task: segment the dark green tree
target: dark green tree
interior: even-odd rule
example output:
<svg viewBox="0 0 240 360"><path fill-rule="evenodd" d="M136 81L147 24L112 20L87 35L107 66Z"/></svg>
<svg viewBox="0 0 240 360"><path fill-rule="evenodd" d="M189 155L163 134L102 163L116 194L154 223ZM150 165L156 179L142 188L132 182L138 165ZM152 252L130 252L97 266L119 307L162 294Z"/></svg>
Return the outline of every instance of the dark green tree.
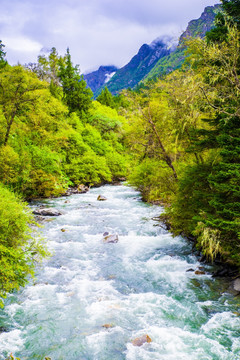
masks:
<svg viewBox="0 0 240 360"><path fill-rule="evenodd" d="M240 34L236 26L229 26L225 41L220 42L213 44L204 45L203 49L202 58L199 64L197 71L203 71L204 77L204 81L200 87L207 102L206 104L215 110L215 114L204 121L209 125L204 129L200 129L195 143L196 149L202 153L209 151L213 154L215 154L214 158L209 157L208 162L208 166L207 185L205 185L208 195L204 189L202 196L208 199L202 214L201 234L200 237L206 239L206 232L216 238L216 233L223 250L232 254L231 256L235 262L239 264L240 226L240 101L239 97L240 85L239 77L240 75Z"/></svg>
<svg viewBox="0 0 240 360"><path fill-rule="evenodd" d="M63 99L68 107L70 112L76 112L80 115L87 113L91 106L93 93L88 87L87 89L86 83L81 75L80 75L78 66L73 66L69 49L67 49L67 53L64 60L63 59L60 63L59 79L60 78L63 91Z"/></svg>
<svg viewBox="0 0 240 360"><path fill-rule="evenodd" d="M237 26L240 31L240 0L221 0L223 9L225 12L232 20Z"/></svg>
<svg viewBox="0 0 240 360"><path fill-rule="evenodd" d="M3 44L1 40L0 41L0 69L4 67L7 63L6 58L5 60L6 52L4 50L5 45Z"/></svg>
<svg viewBox="0 0 240 360"><path fill-rule="evenodd" d="M228 29L228 25L232 26L234 23L237 27L239 31L240 29L240 0L221 0L222 4L222 11L219 12L216 16L215 23L215 27L210 30L206 35L208 42L219 42L223 41L227 39Z"/></svg>
<svg viewBox="0 0 240 360"><path fill-rule="evenodd" d="M109 91L107 87L104 87L101 92L99 96L95 99L103 105L110 106L108 107L114 108L115 106L114 102L114 98L110 91Z"/></svg>

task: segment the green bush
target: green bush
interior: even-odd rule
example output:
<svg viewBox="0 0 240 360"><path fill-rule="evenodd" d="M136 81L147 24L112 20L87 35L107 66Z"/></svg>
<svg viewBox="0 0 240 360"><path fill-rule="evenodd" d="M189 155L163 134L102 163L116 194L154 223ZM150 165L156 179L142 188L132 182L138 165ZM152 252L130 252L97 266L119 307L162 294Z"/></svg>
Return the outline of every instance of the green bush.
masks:
<svg viewBox="0 0 240 360"><path fill-rule="evenodd" d="M112 179L111 173L107 165L105 158L101 156L97 156L94 152L89 152L80 157L73 159L71 163L65 166L65 170L67 175L74 185L80 184L80 183L92 185L97 185L106 182L110 182Z"/></svg>
<svg viewBox="0 0 240 360"><path fill-rule="evenodd" d="M7 293L17 289L28 281L28 275L33 276L34 264L47 254L45 247L41 240L34 234L34 230L29 227L33 223L33 217L31 212L25 203L24 203L0 183L0 190L1 194L0 201L0 285L0 298L6 297ZM3 304L2 300L0 300L1 307Z"/></svg>

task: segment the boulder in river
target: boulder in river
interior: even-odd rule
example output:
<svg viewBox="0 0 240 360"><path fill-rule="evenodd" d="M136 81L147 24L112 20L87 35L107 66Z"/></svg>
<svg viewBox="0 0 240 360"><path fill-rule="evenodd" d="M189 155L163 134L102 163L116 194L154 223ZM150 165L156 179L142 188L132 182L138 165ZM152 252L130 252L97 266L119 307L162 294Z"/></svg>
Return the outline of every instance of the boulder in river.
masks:
<svg viewBox="0 0 240 360"><path fill-rule="evenodd" d="M197 275L202 275L206 274L205 271L200 270L196 270L195 273Z"/></svg>
<svg viewBox="0 0 240 360"><path fill-rule="evenodd" d="M233 281L233 286L234 290L240 292L240 278L238 278Z"/></svg>
<svg viewBox="0 0 240 360"><path fill-rule="evenodd" d="M104 243L116 243L120 240L119 239L117 234L112 234L112 235L107 233L107 235L104 235L103 240Z"/></svg>
<svg viewBox="0 0 240 360"><path fill-rule="evenodd" d="M152 339L146 334L147 335L143 335L133 340L132 339L132 344L135 346L141 346L145 343L151 343L152 341Z"/></svg>
<svg viewBox="0 0 240 360"><path fill-rule="evenodd" d="M97 199L99 201L106 201L107 199L105 196L101 195L99 195Z"/></svg>
<svg viewBox="0 0 240 360"><path fill-rule="evenodd" d="M33 214L43 216L59 216L63 214L58 210L54 208L38 208L33 211Z"/></svg>
<svg viewBox="0 0 240 360"><path fill-rule="evenodd" d="M89 191L89 187L83 184L80 184L80 186L79 184L77 188L78 192L79 193L85 193Z"/></svg>

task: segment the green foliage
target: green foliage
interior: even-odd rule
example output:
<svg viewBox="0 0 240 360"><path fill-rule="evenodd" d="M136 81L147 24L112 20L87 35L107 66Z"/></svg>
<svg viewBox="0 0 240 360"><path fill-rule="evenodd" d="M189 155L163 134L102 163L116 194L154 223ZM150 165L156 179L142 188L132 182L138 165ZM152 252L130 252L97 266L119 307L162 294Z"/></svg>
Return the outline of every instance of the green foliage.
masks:
<svg viewBox="0 0 240 360"><path fill-rule="evenodd" d="M78 73L77 67L73 67L69 51L64 59L59 57L54 47L48 58L44 56L39 57L37 66L26 69L19 65L12 67L8 64L0 69L0 226L0 298L4 298L8 293L17 290L27 282L29 276L33 276L35 263L47 254L42 242L37 236L32 225L35 225L28 207L4 186L25 198L58 196L65 192L68 186L83 183L91 186L109 182L120 176L125 176L127 171L123 141L123 128L124 118L118 115L116 110L96 102L92 107L91 93ZM14 358L10 355L9 359Z"/></svg>
<svg viewBox="0 0 240 360"><path fill-rule="evenodd" d="M0 41L0 69L4 67L6 67L4 66L8 63L7 62L5 58L6 56L6 52L4 50L5 45L3 44L1 40Z"/></svg>
<svg viewBox="0 0 240 360"><path fill-rule="evenodd" d="M223 251L220 244L221 238L221 234L219 230L207 227L204 223L200 222L199 222L196 228L193 233L193 234L197 236L198 240L197 242L198 246L204 255L206 256L207 260L213 262L217 257L222 255Z"/></svg>
<svg viewBox="0 0 240 360"><path fill-rule="evenodd" d="M72 183L77 184L84 183L82 184L94 185L112 181L111 172L107 165L105 157L96 155L94 152L87 152L82 156L78 158L73 159L70 164L66 164L65 169L67 175L72 182Z"/></svg>
<svg viewBox="0 0 240 360"><path fill-rule="evenodd" d="M238 0L221 0L223 9L230 18L237 26L240 31L240 1Z"/></svg>
<svg viewBox="0 0 240 360"><path fill-rule="evenodd" d="M160 59L147 75L143 80L145 84L150 81L155 81L162 76L167 74L175 70L179 69L183 65L185 57L184 54L184 49L183 49L179 46L176 50L167 56L164 57Z"/></svg>
<svg viewBox="0 0 240 360"><path fill-rule="evenodd" d="M106 86L102 89L102 90L100 94L97 98L96 100L102 104L103 105L105 105L109 107L114 108L114 98L113 96Z"/></svg>
<svg viewBox="0 0 240 360"><path fill-rule="evenodd" d="M41 83L34 74L28 72L21 66L17 66L13 67L7 66L0 70L0 104L3 114L2 118L4 122L3 127L5 133L4 136L3 144L6 145L9 139L12 127L16 122L19 117L25 112L30 111L34 108L36 102L40 91L46 88L45 84Z"/></svg>
<svg viewBox="0 0 240 360"><path fill-rule="evenodd" d="M47 254L44 245L37 237L32 228L30 233L29 225L33 223L32 215L26 204L22 203L17 197L2 185L0 184L1 197L0 198L0 285L0 297L4 298L8 293L18 289L28 281L28 275L33 276L33 270L34 264ZM0 305L2 305L2 301L0 301Z"/></svg>
<svg viewBox="0 0 240 360"><path fill-rule="evenodd" d="M129 177L130 182L139 188L147 201L162 201L169 204L164 215L170 223L175 234L182 234L195 237L197 245L211 262L218 257L240 266L239 254L240 240L240 118L239 84L240 80L240 40L237 26L226 25L227 31L224 41L215 42L199 38L186 41L188 60L185 68L180 71L176 71L153 83L149 83L136 93L130 92L126 94L132 102L126 113L128 119L126 143L134 154L134 166Z"/></svg>
<svg viewBox="0 0 240 360"><path fill-rule="evenodd" d="M238 30L240 30L240 1L238 0L221 0L222 4L222 12L219 12L216 17L215 22L215 27L208 32L207 34L207 38L208 42L220 42L225 41L227 40L229 25L231 26L233 25L237 26Z"/></svg>
<svg viewBox="0 0 240 360"><path fill-rule="evenodd" d="M135 185L140 190L145 201L149 201L165 203L169 203L171 198L173 194L176 190L176 182L174 178L170 169L165 162L157 159L145 158L139 165L135 166L128 178L130 184Z"/></svg>
<svg viewBox="0 0 240 360"><path fill-rule="evenodd" d="M93 104L88 121L89 123L98 129L103 136L108 136L106 135L110 133L112 134L115 132L120 132L122 126L125 121L125 119L121 116L119 116L116 110L109 107L105 105L103 105L96 101L94 101Z"/></svg>

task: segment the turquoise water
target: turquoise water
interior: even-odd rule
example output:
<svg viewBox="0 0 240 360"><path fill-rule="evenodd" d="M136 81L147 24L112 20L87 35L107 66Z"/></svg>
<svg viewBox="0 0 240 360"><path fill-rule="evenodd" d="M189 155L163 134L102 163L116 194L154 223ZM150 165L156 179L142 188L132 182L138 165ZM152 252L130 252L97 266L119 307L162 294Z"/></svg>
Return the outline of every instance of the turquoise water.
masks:
<svg viewBox="0 0 240 360"><path fill-rule="evenodd" d="M219 360L240 360L240 319L238 315L240 298L228 291L229 284L211 277L211 267L204 265L206 275L197 275L193 272L185 272L191 268L196 269L202 266L191 250L191 245L181 237L174 238L153 219L163 210L159 207L148 205L140 201L140 194L128 186L107 186L93 189L87 194L75 195L44 201L45 206L55 207L65 214L46 223L42 230L53 256L39 268L34 282L15 295L8 296L4 310L0 310L0 329L4 330L0 335L0 359L3 360L11 352L22 360L43 359L47 355L53 360ZM104 232L119 234L119 242L115 244L104 244L102 240ZM138 347L132 345L132 340L147 333L153 341ZM106 196L108 201L99 202L96 197L100 194Z"/></svg>

